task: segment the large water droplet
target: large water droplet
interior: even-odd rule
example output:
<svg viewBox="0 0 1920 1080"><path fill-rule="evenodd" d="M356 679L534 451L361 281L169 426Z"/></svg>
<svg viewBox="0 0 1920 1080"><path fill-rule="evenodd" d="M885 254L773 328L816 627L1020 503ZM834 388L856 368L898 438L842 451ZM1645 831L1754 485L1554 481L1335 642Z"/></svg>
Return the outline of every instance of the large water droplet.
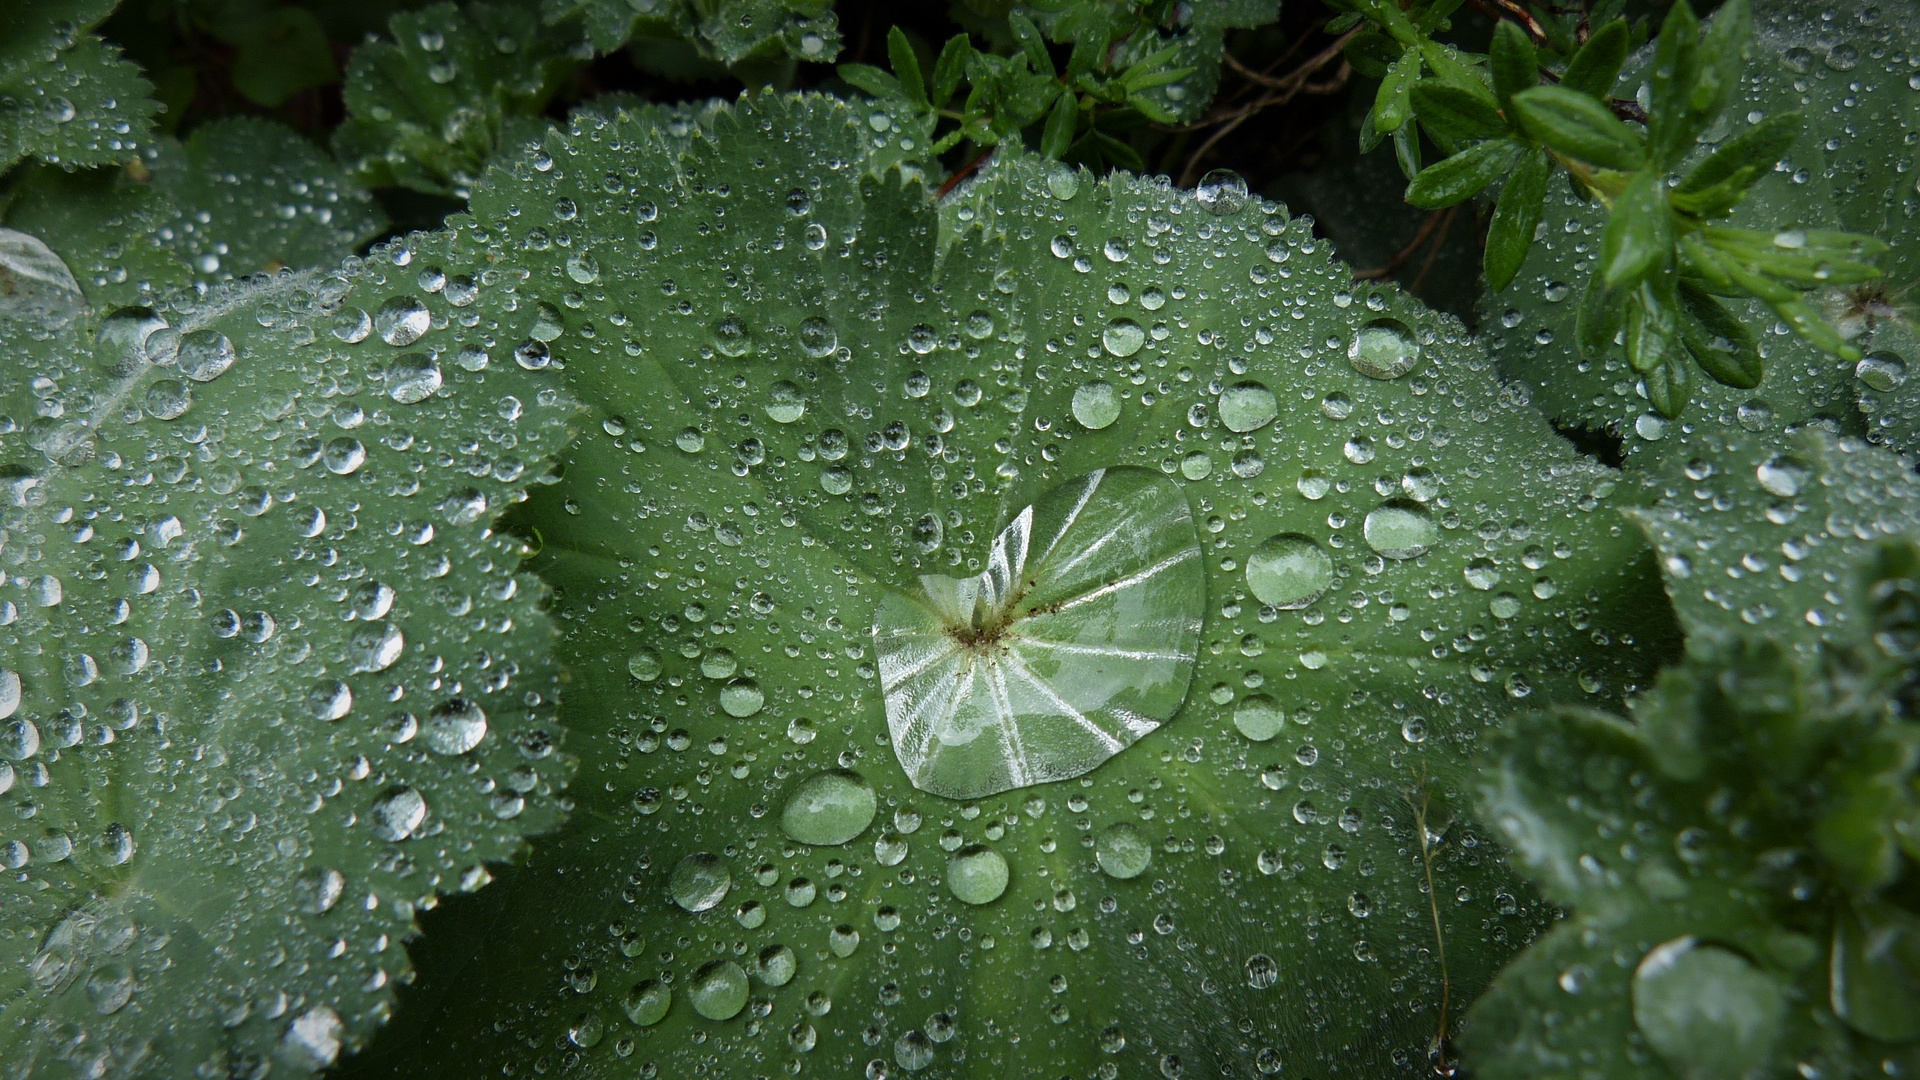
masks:
<svg viewBox="0 0 1920 1080"><path fill-rule="evenodd" d="M179 370L185 378L198 382L210 382L230 368L237 358L234 346L226 336L216 331L205 329L186 334L181 338L176 360Z"/></svg>
<svg viewBox="0 0 1920 1080"><path fill-rule="evenodd" d="M1392 319L1379 319L1366 324L1357 331L1349 346L1348 357L1355 370L1368 377L1381 380L1397 379L1407 374L1417 366L1421 357L1421 347L1413 331L1403 323Z"/></svg>
<svg viewBox="0 0 1920 1080"><path fill-rule="evenodd" d="M1387 502L1368 513L1363 523L1362 533L1367 543L1380 555L1397 560L1413 559L1429 550L1438 539L1438 528L1424 511L1413 505Z"/></svg>
<svg viewBox="0 0 1920 1080"><path fill-rule="evenodd" d="M1168 719L1184 700L1196 653L1206 590L1194 526L1184 495L1171 481L1141 469L1111 469L1070 481L1021 510L995 540L984 573L968 580L924 574L915 590L889 590L876 612L873 632L894 751L915 787L950 798L971 798L1086 773Z"/></svg>
<svg viewBox="0 0 1920 1080"><path fill-rule="evenodd" d="M687 989L688 998L697 1013L711 1020L727 1020L739 1014L746 1005L749 989L747 974L737 963L730 960L709 962L695 973Z"/></svg>
<svg viewBox="0 0 1920 1080"><path fill-rule="evenodd" d="M477 747L488 732L488 721L485 713L478 704L463 698L453 698L434 707L421 729L423 739L430 750L443 755L463 754Z"/></svg>
<svg viewBox="0 0 1920 1080"><path fill-rule="evenodd" d="M1271 423L1278 414L1277 399L1273 392L1263 384L1253 381L1243 381L1227 387L1220 395L1218 405L1220 419L1229 430L1239 433L1255 431Z"/></svg>
<svg viewBox="0 0 1920 1080"><path fill-rule="evenodd" d="M409 345L420 339L430 328L431 318L428 309L418 300L410 296L396 296L385 302L376 312L373 320L376 333L387 344L398 347Z"/></svg>
<svg viewBox="0 0 1920 1080"><path fill-rule="evenodd" d="M651 1027L665 1018L671 1006L672 998L671 988L653 980L643 980L633 986L622 1004L623 1009L631 1021L638 1026Z"/></svg>
<svg viewBox="0 0 1920 1080"><path fill-rule="evenodd" d="M696 852L681 859L670 875L669 892L672 899L681 908L690 912L709 911L723 900L731 888L732 882L730 871L723 860L709 852Z"/></svg>
<svg viewBox="0 0 1920 1080"><path fill-rule="evenodd" d="M1286 533L1273 536L1262 542L1247 559L1245 572L1249 589L1261 603L1282 609L1304 608L1325 593L1334 581L1334 568L1331 558L1315 540L1298 533Z"/></svg>
<svg viewBox="0 0 1920 1080"><path fill-rule="evenodd" d="M1117 879L1129 879L1138 876L1146 870L1152 860L1152 845L1136 827L1126 822L1118 822L1103 830L1096 839L1095 860L1104 872Z"/></svg>
<svg viewBox="0 0 1920 1080"><path fill-rule="evenodd" d="M1101 380L1092 380L1083 384L1076 389L1072 399L1071 410L1076 421L1089 430L1101 430L1113 424L1119 417L1121 410L1121 400L1119 392L1110 384Z"/></svg>
<svg viewBox="0 0 1920 1080"><path fill-rule="evenodd" d="M1263 694L1246 696L1236 705L1233 720L1236 727L1242 734L1253 741L1264 742L1276 737L1283 729L1286 721L1286 711L1272 698Z"/></svg>
<svg viewBox="0 0 1920 1080"><path fill-rule="evenodd" d="M836 770L815 774L800 783L789 798L781 818L782 829L791 839L814 846L830 846L844 844L862 834L871 823L877 811L876 795L863 778L853 772Z"/></svg>
<svg viewBox="0 0 1920 1080"><path fill-rule="evenodd" d="M971 905L983 905L994 901L1003 894L1008 884L1010 874L1008 864L998 852L980 845L971 845L961 849L950 858L947 869L947 884L953 895L960 900Z"/></svg>
<svg viewBox="0 0 1920 1080"><path fill-rule="evenodd" d="M1110 321L1102 332L1102 343L1109 354L1116 357L1128 357L1138 352L1144 344L1146 337L1144 329L1131 319L1120 318Z"/></svg>
<svg viewBox="0 0 1920 1080"><path fill-rule="evenodd" d="M427 400L443 386L443 379L439 366L433 358L421 353L408 353L396 358L388 367L386 379L387 393L392 400L404 404L412 404Z"/></svg>
<svg viewBox="0 0 1920 1080"><path fill-rule="evenodd" d="M384 840L398 842L413 836L426 819L428 809L424 797L413 787L398 787L386 790L371 807L369 819L375 835Z"/></svg>
<svg viewBox="0 0 1920 1080"><path fill-rule="evenodd" d="M815 358L823 358L833 353L838 345L837 334L832 324L822 317L814 316L805 319L800 323L798 337L803 351L809 356Z"/></svg>
<svg viewBox="0 0 1920 1080"><path fill-rule="evenodd" d="M1239 212L1248 203L1248 187L1244 178L1237 173L1226 169L1217 169L1204 174L1194 192L1194 197L1201 207L1214 216L1228 216Z"/></svg>

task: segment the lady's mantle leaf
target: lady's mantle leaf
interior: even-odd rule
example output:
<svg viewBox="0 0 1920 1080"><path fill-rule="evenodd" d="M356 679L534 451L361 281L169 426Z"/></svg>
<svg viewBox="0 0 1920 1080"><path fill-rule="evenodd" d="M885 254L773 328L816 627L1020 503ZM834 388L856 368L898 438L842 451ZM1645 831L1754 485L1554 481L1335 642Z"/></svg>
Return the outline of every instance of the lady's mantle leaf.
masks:
<svg viewBox="0 0 1920 1080"><path fill-rule="evenodd" d="M66 168L99 165L129 157L146 138L159 105L150 95L152 88L136 66L122 59L116 49L88 31L112 10L115 0L20 0L0 7L0 173L28 155Z"/></svg>
<svg viewBox="0 0 1920 1080"><path fill-rule="evenodd" d="M1462 329L1389 288L1354 283L1303 223L1218 177L1197 194L1009 155L941 209L920 184L862 175L868 111L823 98L767 98L735 107L678 159L639 121L586 119L477 191L474 213L514 245L522 303L552 302L551 358L595 415L557 485L516 513L552 583L572 669L570 747L583 756L574 824L502 885L446 913L436 957L371 1070L406 1070L454 1056L567 1075L811 1074L1258 1075L1283 1066L1377 1077L1422 1059L1440 1024L1434 905L1446 930L1452 993L1466 996L1540 923L1478 834L1450 813L1477 731L1530 694L1609 702L1634 684L1638 646L1668 640L1642 548L1608 504L1612 474L1582 461L1502 391ZM1014 578L993 553L1031 515L1039 537L1078 493L1111 527L1067 529L1051 554L1025 563L1033 597L1073 597L1082 567L1114 590L1187 567L1178 503L1197 526L1204 620L1185 704L1154 731L1079 777L956 802L914 786L890 737L875 614L932 575L960 639L990 640L995 606L960 619L962 589ZM1191 586L1136 598L1142 663L1183 666ZM1037 681L1053 689L1105 680L1109 656L1060 657ZM1140 487L1118 505L1098 501L1099 472ZM1144 718L1165 715L1161 699L1116 700ZM1144 538L1131 553L1104 547L1122 533Z"/></svg>
<svg viewBox="0 0 1920 1080"><path fill-rule="evenodd" d="M487 239L469 232L384 249L332 276L290 275L50 330L17 322L0 323L10 360L0 375L0 794L9 806L0 836L0 1075L252 1075L322 1068L381 1024L410 968L402 944L439 895L484 884L487 868L561 816L554 790L569 774L551 725L558 682L539 586L516 573L520 544L488 528L564 438L569 413L546 377L523 370L504 341L528 334L532 312L503 313L489 285L442 267L484 263Z"/></svg>

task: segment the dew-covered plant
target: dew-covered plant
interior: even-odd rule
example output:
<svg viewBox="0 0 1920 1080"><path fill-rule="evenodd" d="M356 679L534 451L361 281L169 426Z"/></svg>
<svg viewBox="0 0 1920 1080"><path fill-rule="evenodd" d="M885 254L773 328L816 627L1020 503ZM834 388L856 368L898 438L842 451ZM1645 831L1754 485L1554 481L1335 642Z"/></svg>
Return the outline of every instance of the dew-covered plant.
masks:
<svg viewBox="0 0 1920 1080"><path fill-rule="evenodd" d="M1920 18L1868 3L1678 5L1079 0L895 10L822 0L24 1L0 24L0 970L0 1076L575 1076L1746 1077L1907 1076L1920 1069L1919 522L1910 362Z"/></svg>

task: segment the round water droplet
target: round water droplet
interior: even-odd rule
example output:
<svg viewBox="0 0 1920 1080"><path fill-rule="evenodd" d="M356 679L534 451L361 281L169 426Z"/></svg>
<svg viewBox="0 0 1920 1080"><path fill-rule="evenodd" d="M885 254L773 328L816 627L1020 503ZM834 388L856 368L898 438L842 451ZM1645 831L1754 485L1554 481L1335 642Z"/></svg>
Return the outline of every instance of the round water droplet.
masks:
<svg viewBox="0 0 1920 1080"><path fill-rule="evenodd" d="M1387 502L1368 513L1363 523L1362 533L1367 543L1380 555L1397 560L1414 559L1429 550L1438 539L1438 528L1423 510L1414 505Z"/></svg>
<svg viewBox="0 0 1920 1080"><path fill-rule="evenodd" d="M798 957L793 949L785 945L776 944L765 948L757 955L756 973L763 983L772 987L780 987L788 984L797 975Z"/></svg>
<svg viewBox="0 0 1920 1080"><path fill-rule="evenodd" d="M1256 381L1245 381L1230 385L1219 396L1218 410L1221 421L1229 430L1239 433L1255 431L1271 423L1277 417L1278 409L1276 396L1268 387Z"/></svg>
<svg viewBox="0 0 1920 1080"><path fill-rule="evenodd" d="M1054 197L1062 201L1068 201L1074 198L1080 188L1080 179L1077 169L1063 163L1055 163L1049 168L1046 178L1046 184L1049 191Z"/></svg>
<svg viewBox="0 0 1920 1080"><path fill-rule="evenodd" d="M23 686L19 674L11 669L0 668L0 720L8 719L16 712L23 699Z"/></svg>
<svg viewBox="0 0 1920 1080"><path fill-rule="evenodd" d="M1812 470L1802 461L1793 455L1781 453L1773 455L1756 468L1756 478L1764 491L1779 498L1791 498L1798 495L1812 475Z"/></svg>
<svg viewBox="0 0 1920 1080"><path fill-rule="evenodd" d="M1102 342L1107 352L1116 357L1126 357L1134 355L1141 349L1146 338L1146 333L1137 323L1130 319L1121 318L1110 321L1102 332Z"/></svg>
<svg viewBox="0 0 1920 1080"><path fill-rule="evenodd" d="M1146 870L1152 859L1152 845L1135 826L1126 822L1117 822L1101 832L1096 841L1095 858L1102 870L1110 876L1119 879L1130 879L1138 876Z"/></svg>
<svg viewBox="0 0 1920 1080"><path fill-rule="evenodd" d="M1501 582L1503 576L1492 560L1482 557L1473 560L1466 566L1463 572L1466 580L1472 588L1482 591L1489 591Z"/></svg>
<svg viewBox="0 0 1920 1080"><path fill-rule="evenodd" d="M715 908L725 897L733 885L730 870L719 857L707 852L696 852L681 859L670 875L669 893L676 905L689 912L702 912Z"/></svg>
<svg viewBox="0 0 1920 1080"><path fill-rule="evenodd" d="M765 410L769 418L780 424L791 424L801 419L806 410L806 404L800 388L792 381L782 380L773 384L769 389L769 395Z"/></svg>
<svg viewBox="0 0 1920 1080"><path fill-rule="evenodd" d="M1859 361L1855 369L1856 378L1870 389L1881 392L1889 392L1899 388L1905 381L1907 371L1905 362L1897 355L1890 352L1880 351L1868 354Z"/></svg>
<svg viewBox="0 0 1920 1080"><path fill-rule="evenodd" d="M315 719L323 721L334 721L343 717L351 710L353 697L351 689L346 683L336 680L326 680L315 684L309 691L306 700L308 711Z"/></svg>
<svg viewBox="0 0 1920 1080"><path fill-rule="evenodd" d="M837 334L832 324L823 318L816 316L804 319L799 326L798 338L803 351L809 356L815 358L823 358L833 353L838 346Z"/></svg>
<svg viewBox="0 0 1920 1080"><path fill-rule="evenodd" d="M160 420L173 420L184 414L191 405L192 399L191 389L187 383L173 379L164 379L155 381L148 389L143 400L146 413Z"/></svg>
<svg viewBox="0 0 1920 1080"><path fill-rule="evenodd" d="M566 273L575 282L581 284L590 284L597 280L600 274L599 264L591 253L582 251L569 255L565 264Z"/></svg>
<svg viewBox="0 0 1920 1080"><path fill-rule="evenodd" d="M1286 711L1272 698L1263 694L1246 696L1236 705L1233 720L1236 727L1245 737L1257 742L1269 741L1278 735L1284 728L1286 721Z"/></svg>
<svg viewBox="0 0 1920 1080"><path fill-rule="evenodd" d="M854 772L835 770L816 774L802 781L790 796L782 814L781 825L787 836L799 842L815 846L831 846L847 843L862 834L871 823L877 811L876 795L863 778Z"/></svg>
<svg viewBox="0 0 1920 1080"><path fill-rule="evenodd" d="M182 375L189 380L205 383L213 380L230 368L237 358L234 346L226 336L210 329L203 329L186 334L181 338L176 362Z"/></svg>
<svg viewBox="0 0 1920 1080"><path fill-rule="evenodd" d="M1357 331L1349 346L1348 355L1352 367L1365 376L1380 380L1398 379L1412 371L1420 361L1422 349L1413 331L1403 323L1392 319L1379 319L1366 324Z"/></svg>
<svg viewBox="0 0 1920 1080"><path fill-rule="evenodd" d="M1733 1080L1760 1073L1770 1058L1787 1010L1787 999L1776 980L1736 952L1682 937L1650 949L1635 970L1632 983L1632 1014L1639 1032L1679 1075L1705 1080Z"/></svg>
<svg viewBox="0 0 1920 1080"><path fill-rule="evenodd" d="M424 797L412 787L397 787L389 789L378 798L370 809L369 820L375 836L394 843L412 837L424 822L428 809Z"/></svg>
<svg viewBox="0 0 1920 1080"><path fill-rule="evenodd" d="M643 1027L650 1027L660 1022L669 1012L672 1001L671 988L651 979L635 983L622 1004L623 1010L634 1024Z"/></svg>
<svg viewBox="0 0 1920 1080"><path fill-rule="evenodd" d="M949 861L947 869L947 885L957 899L972 905L983 905L994 901L1004 893L1009 881L1009 866L998 852L980 845L971 845L956 852Z"/></svg>
<svg viewBox="0 0 1920 1080"><path fill-rule="evenodd" d="M1239 212L1248 203L1248 187L1244 178L1237 173L1226 169L1217 169L1204 174L1194 192L1194 196L1199 205L1209 213L1216 216L1228 216Z"/></svg>
<svg viewBox="0 0 1920 1080"><path fill-rule="evenodd" d="M479 705L464 698L453 698L433 707L420 731L428 749L443 755L454 755L466 753L480 744L489 729L486 715Z"/></svg>
<svg viewBox="0 0 1920 1080"><path fill-rule="evenodd" d="M1286 533L1273 536L1261 543L1247 559L1245 572L1249 589L1261 603L1285 610L1305 607L1325 593L1334 581L1334 568L1331 558L1321 546L1311 538L1299 533Z"/></svg>
<svg viewBox="0 0 1920 1080"><path fill-rule="evenodd" d="M390 623L373 623L361 627L352 634L349 651L353 670L361 673L382 671L394 664L404 652L405 638L400 628Z"/></svg>
<svg viewBox="0 0 1920 1080"><path fill-rule="evenodd" d="M1277 983L1279 975L1278 966L1273 959L1264 953L1252 955L1245 963L1247 985L1255 989L1268 990Z"/></svg>
<svg viewBox="0 0 1920 1080"><path fill-rule="evenodd" d="M433 358L423 353L408 353L396 358L387 371L386 382L388 397L401 404L412 404L427 400L443 386L441 369Z"/></svg>
<svg viewBox="0 0 1920 1080"><path fill-rule="evenodd" d="M735 962L728 960L709 962L695 973L687 988L687 996L696 1012L711 1020L727 1020L739 1014L745 1006L748 998L749 986L746 972Z"/></svg>
<svg viewBox="0 0 1920 1080"><path fill-rule="evenodd" d="M764 704L764 695L756 682L750 679L736 679L722 687L719 696L721 707L728 715L738 718L749 717L759 712Z"/></svg>
<svg viewBox="0 0 1920 1080"><path fill-rule="evenodd" d="M734 316L725 316L714 327L714 345L717 351L726 356L736 358L746 355L752 347L751 335L741 320Z"/></svg>
<svg viewBox="0 0 1920 1080"><path fill-rule="evenodd" d="M1099 380L1085 382L1076 389L1072 399L1071 410L1076 421L1089 430L1101 430L1113 424L1119 417L1121 410L1121 398L1119 392L1109 383Z"/></svg>
<svg viewBox="0 0 1920 1080"><path fill-rule="evenodd" d="M430 328L431 318L428 309L418 300L410 296L396 296L385 302L376 312L373 320L375 332L387 344L398 347L409 345L419 340Z"/></svg>
<svg viewBox="0 0 1920 1080"><path fill-rule="evenodd" d="M642 649L631 655L627 662L627 669L632 677L642 682L654 682L662 673L662 665L658 654L650 649Z"/></svg>
<svg viewBox="0 0 1920 1080"><path fill-rule="evenodd" d="M348 475L357 471L366 462L367 454L364 444L354 438L342 436L329 440L323 448L321 459L323 466L334 475Z"/></svg>

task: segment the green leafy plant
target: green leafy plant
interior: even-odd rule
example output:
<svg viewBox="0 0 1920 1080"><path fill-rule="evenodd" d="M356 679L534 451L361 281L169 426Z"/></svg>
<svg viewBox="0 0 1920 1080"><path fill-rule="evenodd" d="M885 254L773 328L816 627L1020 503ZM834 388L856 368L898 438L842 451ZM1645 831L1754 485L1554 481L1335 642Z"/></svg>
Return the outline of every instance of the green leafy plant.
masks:
<svg viewBox="0 0 1920 1080"><path fill-rule="evenodd" d="M0 804L0 1077L536 1075L1482 1076L1895 1077L1920 1066L1914 627L1920 536L1907 371L1913 262L1911 17L1869 5L1724 4L1704 27L1686 7L1052 0L872 11L815 0L481 0L458 4L134 0L121 10L49 0L0 17L0 132L19 132L0 185ZM51 86L73 112L47 127Z"/></svg>

